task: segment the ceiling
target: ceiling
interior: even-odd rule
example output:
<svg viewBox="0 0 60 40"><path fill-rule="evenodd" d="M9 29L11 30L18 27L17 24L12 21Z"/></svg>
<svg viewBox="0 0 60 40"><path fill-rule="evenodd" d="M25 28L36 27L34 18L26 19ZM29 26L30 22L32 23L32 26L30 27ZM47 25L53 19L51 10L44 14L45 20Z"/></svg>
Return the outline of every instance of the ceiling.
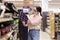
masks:
<svg viewBox="0 0 60 40"><path fill-rule="evenodd" d="M53 7L51 6L56 7L60 7L60 0L49 0L49 7ZM3 0L6 1L10 1L11 2L16 1L14 2L17 6L18 3L18 6L22 5L23 0ZM34 5L41 5L41 0L34 0Z"/></svg>

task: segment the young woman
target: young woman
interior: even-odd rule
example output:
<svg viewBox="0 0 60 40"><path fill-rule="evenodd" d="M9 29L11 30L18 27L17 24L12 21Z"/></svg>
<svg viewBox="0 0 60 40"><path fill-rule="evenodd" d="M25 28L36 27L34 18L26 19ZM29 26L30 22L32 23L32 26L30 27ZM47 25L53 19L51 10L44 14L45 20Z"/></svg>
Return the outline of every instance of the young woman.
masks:
<svg viewBox="0 0 60 40"><path fill-rule="evenodd" d="M40 26L39 25L41 22L42 17L41 12L41 7L36 7L34 8L34 12L29 18L28 16L29 19L27 25L28 23L29 32L29 36L28 40L39 40L40 36Z"/></svg>
<svg viewBox="0 0 60 40"><path fill-rule="evenodd" d="M20 13L19 20L19 30L20 40L28 40L28 28L26 24L27 24L28 19L25 13L23 13L23 10L20 10L19 15Z"/></svg>

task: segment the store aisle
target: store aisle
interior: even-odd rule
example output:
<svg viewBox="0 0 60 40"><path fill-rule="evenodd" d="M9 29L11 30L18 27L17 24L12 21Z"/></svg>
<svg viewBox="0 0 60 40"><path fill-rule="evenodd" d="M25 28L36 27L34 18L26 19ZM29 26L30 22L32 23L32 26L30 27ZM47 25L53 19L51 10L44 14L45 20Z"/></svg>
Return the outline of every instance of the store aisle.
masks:
<svg viewBox="0 0 60 40"><path fill-rule="evenodd" d="M45 32L41 31L40 32L40 40L51 40L49 34Z"/></svg>

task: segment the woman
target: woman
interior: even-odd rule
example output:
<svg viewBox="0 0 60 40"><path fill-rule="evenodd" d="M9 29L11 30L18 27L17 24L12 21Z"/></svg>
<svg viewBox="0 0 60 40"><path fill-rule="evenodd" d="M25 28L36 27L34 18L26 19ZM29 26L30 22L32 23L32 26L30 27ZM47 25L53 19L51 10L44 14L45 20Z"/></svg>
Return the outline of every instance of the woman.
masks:
<svg viewBox="0 0 60 40"><path fill-rule="evenodd" d="M28 40L28 28L26 24L27 24L28 19L25 13L23 13L23 10L20 10L19 15L20 13L19 20L19 28L20 40Z"/></svg>
<svg viewBox="0 0 60 40"><path fill-rule="evenodd" d="M34 9L34 13L29 17L27 18L29 19L27 25L28 23L29 32L29 36L28 40L39 40L40 36L40 26L39 25L41 22L42 17L41 12L41 7L35 7Z"/></svg>

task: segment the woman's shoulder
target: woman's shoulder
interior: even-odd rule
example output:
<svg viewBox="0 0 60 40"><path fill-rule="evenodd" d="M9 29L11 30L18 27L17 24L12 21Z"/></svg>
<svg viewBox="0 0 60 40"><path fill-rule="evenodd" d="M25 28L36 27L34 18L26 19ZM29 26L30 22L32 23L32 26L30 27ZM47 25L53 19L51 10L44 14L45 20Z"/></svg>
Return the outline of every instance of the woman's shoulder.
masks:
<svg viewBox="0 0 60 40"><path fill-rule="evenodd" d="M42 17L39 13L39 18L43 18Z"/></svg>

